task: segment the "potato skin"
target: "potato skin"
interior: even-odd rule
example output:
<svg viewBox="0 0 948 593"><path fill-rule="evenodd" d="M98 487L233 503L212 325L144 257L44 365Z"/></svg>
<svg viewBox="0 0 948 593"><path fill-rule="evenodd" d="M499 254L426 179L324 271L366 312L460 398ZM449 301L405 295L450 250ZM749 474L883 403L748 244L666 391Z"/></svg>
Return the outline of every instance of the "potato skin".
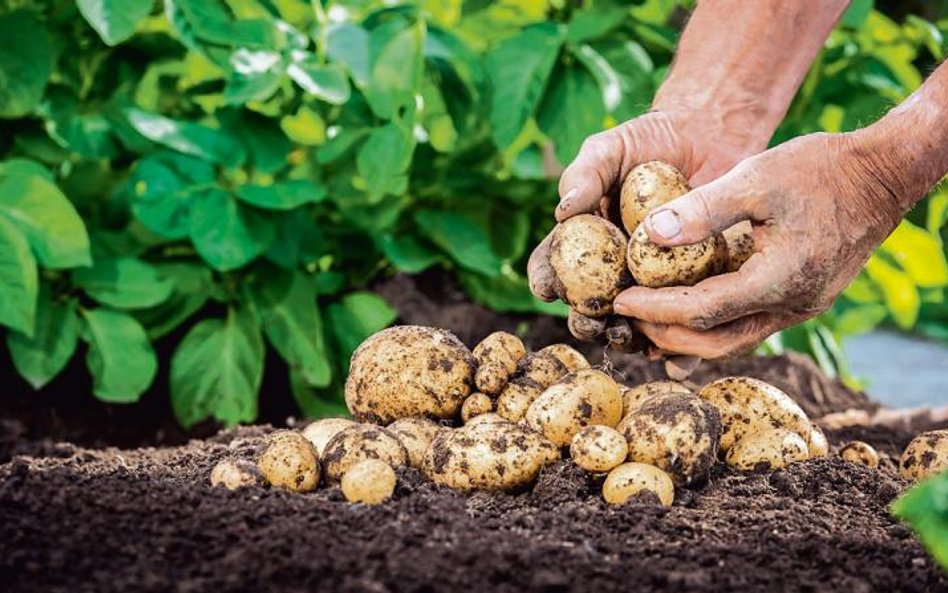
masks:
<svg viewBox="0 0 948 593"><path fill-rule="evenodd" d="M628 233L632 233L644 220L649 212L687 193L690 189L684 176L673 165L657 160L643 163L633 168L623 182L620 192L620 214L623 226Z"/></svg>
<svg viewBox="0 0 948 593"><path fill-rule="evenodd" d="M221 460L212 470L210 476L210 483L211 487L223 486L230 490L235 490L244 487L263 484L264 480L261 470L253 463L246 460L229 460Z"/></svg>
<svg viewBox="0 0 948 593"><path fill-rule="evenodd" d="M522 359L518 365L518 371L503 389L497 401L497 412L503 417L513 422L522 419L532 402L548 387L568 373L566 366L556 357L548 352L536 352Z"/></svg>
<svg viewBox="0 0 948 593"><path fill-rule="evenodd" d="M423 462L425 452L436 435L442 430L446 430L431 420L423 417L413 417L409 418L402 418L390 424L387 428L404 446L408 456L408 462L411 467L420 469Z"/></svg>
<svg viewBox="0 0 948 593"><path fill-rule="evenodd" d="M496 413L491 412L491 413L482 414L474 417L465 425L467 426L480 424L501 423L510 423L510 421Z"/></svg>
<svg viewBox="0 0 948 593"><path fill-rule="evenodd" d="M864 465L871 468L876 468L879 464L879 456L876 450L870 445L862 441L850 441L841 448L838 453L839 457L847 461L858 464Z"/></svg>
<svg viewBox="0 0 948 593"><path fill-rule="evenodd" d="M559 453L555 446L537 433L526 428L509 422L483 422L467 425L452 431L439 434L433 442L426 455L425 471L433 481L463 492L479 489L497 491L516 491L524 489L534 482L543 466L558 459Z"/></svg>
<svg viewBox="0 0 948 593"><path fill-rule="evenodd" d="M754 248L753 225L748 221L742 221L723 231L722 235L725 241L727 250L727 254L725 272L736 272L754 253Z"/></svg>
<svg viewBox="0 0 948 593"><path fill-rule="evenodd" d="M911 441L902 454L899 464L900 475L904 478L910 480L920 480L948 469L948 429L941 429L926 432L918 435Z"/></svg>
<svg viewBox="0 0 948 593"><path fill-rule="evenodd" d="M674 499L674 485L670 476L659 468L648 464L633 462L627 462L613 469L607 476L602 488L602 494L607 503L615 505L623 504L634 495L644 491L656 495L663 506L670 507Z"/></svg>
<svg viewBox="0 0 948 593"><path fill-rule="evenodd" d="M467 424L473 418L479 415L489 413L493 411L493 402L486 394L477 392L467 397L462 405L461 412L461 417L462 423Z"/></svg>
<svg viewBox="0 0 948 593"><path fill-rule="evenodd" d="M652 243L641 224L633 233L628 245L627 254L628 269L636 283L642 286L655 288L673 286L691 286L711 276L721 273L725 268L727 256L727 248L724 239L717 234L695 244L676 247L663 247Z"/></svg>
<svg viewBox="0 0 948 593"><path fill-rule="evenodd" d="M402 417L425 416L450 419L456 415L464 399L472 390L475 366L473 355L456 336L445 330L419 326L396 326L377 333L362 343L352 356L349 375L345 389L345 399L350 412L359 420L385 424Z"/></svg>
<svg viewBox="0 0 948 593"><path fill-rule="evenodd" d="M345 418L323 418L312 422L305 427L300 433L311 442L316 450L318 455L322 457L326 445L333 436L342 430L356 424L353 420Z"/></svg>
<svg viewBox="0 0 948 593"><path fill-rule="evenodd" d="M538 351L541 354L550 354L559 360L565 367L568 372L574 372L592 367L583 354L567 344L557 343L545 347Z"/></svg>
<svg viewBox="0 0 948 593"><path fill-rule="evenodd" d="M522 381L515 381L508 384L497 399L497 414L509 422L516 422L522 419L533 402L544 390L534 382Z"/></svg>
<svg viewBox="0 0 948 593"><path fill-rule="evenodd" d="M373 459L367 459L356 464L343 475L340 484L344 496L349 502L373 505L379 504L392 497L397 480L396 475L391 466L379 460Z"/></svg>
<svg viewBox="0 0 948 593"><path fill-rule="evenodd" d="M575 464L586 471L599 473L610 471L624 462L628 453L628 443L621 433L611 427L600 425L586 426L574 436L570 445L570 455Z"/></svg>
<svg viewBox="0 0 948 593"><path fill-rule="evenodd" d="M517 371L519 361L526 356L526 349L521 340L516 336L506 332L498 331L487 336L473 349L473 355L477 365L475 377L475 385L479 391L486 394L495 395L499 393L510 378Z"/></svg>
<svg viewBox="0 0 948 593"><path fill-rule="evenodd" d="M817 426L813 424L809 438L807 439L809 457L812 458L825 457L829 451L829 445L826 437L822 430Z"/></svg>
<svg viewBox="0 0 948 593"><path fill-rule="evenodd" d="M299 492L311 491L318 486L321 476L321 469L317 453L311 442L297 432L288 430L280 430L269 435L266 446L257 459L257 465L267 482L272 486Z"/></svg>
<svg viewBox="0 0 948 593"><path fill-rule="evenodd" d="M675 381L654 381L645 383L632 387L620 385L620 390L623 402L623 418L629 414L640 405L653 397L677 393L680 394L693 395L692 391L682 383Z"/></svg>
<svg viewBox="0 0 948 593"><path fill-rule="evenodd" d="M610 376L600 371L592 369L584 369L568 375L545 390L529 407L524 417L527 425L541 434L554 444L561 447L569 445L573 438L583 427L597 424L613 427L620 421L622 409L618 386Z"/></svg>
<svg viewBox="0 0 948 593"><path fill-rule="evenodd" d="M558 225L553 231L550 247L550 263L557 277L560 298L581 314L591 317L600 317L613 313L612 303L621 290L628 286L631 280L625 261L625 236L620 229L604 218L589 214L583 214L571 218Z"/></svg>
<svg viewBox="0 0 948 593"><path fill-rule="evenodd" d="M622 420L617 428L627 440L629 445L628 461L645 463L656 466L669 474L677 486L697 485L705 482L716 459L722 430L720 416L716 409L693 394L671 393L647 399Z"/></svg>
<svg viewBox="0 0 948 593"><path fill-rule="evenodd" d="M327 445L323 459L324 468L328 479L337 483L346 472L359 462L368 459L378 459L395 468L408 464L408 454L405 447L395 434L382 427L365 424L359 424L343 430L331 439Z"/></svg>
<svg viewBox="0 0 948 593"><path fill-rule="evenodd" d="M746 434L731 447L726 457L726 461L729 466L746 471L765 471L783 468L792 463L806 460L809 456L808 446L803 438L798 433L782 428L763 428L757 431Z"/></svg>

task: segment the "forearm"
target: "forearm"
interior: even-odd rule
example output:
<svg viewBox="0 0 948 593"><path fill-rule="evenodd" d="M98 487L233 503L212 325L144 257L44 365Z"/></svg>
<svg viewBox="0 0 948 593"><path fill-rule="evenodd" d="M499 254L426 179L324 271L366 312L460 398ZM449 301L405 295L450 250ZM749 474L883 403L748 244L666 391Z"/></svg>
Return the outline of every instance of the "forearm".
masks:
<svg viewBox="0 0 948 593"><path fill-rule="evenodd" d="M656 95L652 108L664 111L686 110L709 119L702 124L707 128L725 131L728 138L721 138L735 151L749 155L764 149L786 112L809 67L835 24L848 4L848 0L792 1L781 0L700 0L681 38L670 74Z"/></svg>

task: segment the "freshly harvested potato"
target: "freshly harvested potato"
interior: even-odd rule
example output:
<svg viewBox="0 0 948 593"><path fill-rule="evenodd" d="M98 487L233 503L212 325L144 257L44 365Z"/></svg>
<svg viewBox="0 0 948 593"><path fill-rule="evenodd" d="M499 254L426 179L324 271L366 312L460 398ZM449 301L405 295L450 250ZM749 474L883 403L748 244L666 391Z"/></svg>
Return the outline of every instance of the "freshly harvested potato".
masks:
<svg viewBox="0 0 948 593"><path fill-rule="evenodd" d="M593 425L582 429L574 436L570 445L570 455L576 465L589 472L607 472L618 466L626 459L628 452L628 444L624 436L616 430L607 426Z"/></svg>
<svg viewBox="0 0 948 593"><path fill-rule="evenodd" d="M582 369L586 369L591 367L590 363L582 354L572 347L566 344L559 343L547 346L538 351L541 354L551 354L563 364L568 372L575 372Z"/></svg>
<svg viewBox="0 0 948 593"><path fill-rule="evenodd" d="M628 269L636 283L643 286L655 288L673 286L691 286L711 276L721 273L725 268L727 257L727 248L724 239L719 235L715 235L695 244L675 247L665 247L654 244L649 238L642 224L633 233L628 245L627 256Z"/></svg>
<svg viewBox="0 0 948 593"><path fill-rule="evenodd" d="M902 477L911 480L919 480L948 469L948 429L928 431L918 435L911 441L902 454L899 465Z"/></svg>
<svg viewBox="0 0 948 593"><path fill-rule="evenodd" d="M726 458L727 465L744 470L771 470L783 468L792 463L806 460L809 456L807 443L799 434L790 430L779 428L764 428L757 431L746 434L729 449Z"/></svg>
<svg viewBox="0 0 948 593"><path fill-rule="evenodd" d="M676 485L681 486L704 483L717 456L721 431L720 415L714 407L692 394L673 393L647 399L622 420L617 428L627 440L629 448L628 460L653 465L670 474Z"/></svg>
<svg viewBox="0 0 948 593"><path fill-rule="evenodd" d="M497 401L497 414L509 422L516 422L522 419L533 402L543 392L542 388L533 382L523 381L515 381L507 384Z"/></svg>
<svg viewBox="0 0 948 593"><path fill-rule="evenodd" d="M644 220L649 212L687 193L690 189L684 176L673 166L661 161L649 161L633 168L626 177L620 190L620 214L623 225L628 233L632 233Z"/></svg>
<svg viewBox="0 0 948 593"><path fill-rule="evenodd" d="M340 480L342 476L358 462L368 459L378 459L395 468L408 464L408 453L406 448L396 435L387 429L378 426L363 424L357 424L340 432L330 440L326 447L323 462L327 477L334 482Z"/></svg>
<svg viewBox="0 0 948 593"><path fill-rule="evenodd" d="M879 464L879 456L876 450L870 445L862 441L851 441L844 445L838 452L839 457L849 462L864 465L871 468L876 468Z"/></svg>
<svg viewBox="0 0 948 593"><path fill-rule="evenodd" d="M571 218L557 225L553 232L550 245L550 263L556 275L559 286L557 291L561 299L581 314L591 317L600 317L613 313L612 302L619 293L630 284L630 277L625 261L625 237L621 230L606 219L590 214L583 214Z"/></svg>
<svg viewBox="0 0 948 593"><path fill-rule="evenodd" d="M210 477L210 483L212 487L223 486L230 490L234 490L248 486L259 485L263 483L263 477L259 468L252 462L245 460L222 460L212 469Z"/></svg>
<svg viewBox="0 0 948 593"><path fill-rule="evenodd" d="M826 437L822 430L817 426L813 424L809 437L807 440L809 457L812 458L823 457L827 455L829 450L829 445Z"/></svg>
<svg viewBox="0 0 948 593"><path fill-rule="evenodd" d="M467 425L452 431L442 433L437 436L426 454L425 471L434 482L462 491L468 491L476 489L510 491L523 489L533 483L543 466L558 459L559 453L556 447L537 433L519 425L507 422L483 422Z"/></svg>
<svg viewBox="0 0 948 593"><path fill-rule="evenodd" d="M735 272L753 255L754 249L753 226L749 221L742 221L725 230L722 234L726 243L727 251L727 261L725 269L726 272Z"/></svg>
<svg viewBox="0 0 948 593"><path fill-rule="evenodd" d="M477 392L467 397L462 405L461 412L461 416L462 422L466 424L473 418L479 415L488 413L493 411L493 402L486 394Z"/></svg>
<svg viewBox="0 0 948 593"><path fill-rule="evenodd" d="M680 394L693 395L692 391L687 387L681 383L676 381L655 381L645 383L632 387L620 385L620 390L623 402L623 418L630 413L637 407L649 399L656 396L672 394Z"/></svg>
<svg viewBox="0 0 948 593"><path fill-rule="evenodd" d="M302 430L301 434L311 442L316 450L318 455L322 457L326 445L332 437L342 430L356 424L353 420L342 418L323 418L310 423Z"/></svg>
<svg viewBox="0 0 948 593"><path fill-rule="evenodd" d="M607 476L602 488L603 497L609 504L618 505L625 503L634 495L644 491L652 493L657 496L663 506L670 507L674 499L674 483L670 476L660 468L647 464L635 462L628 462L620 465L612 470Z"/></svg>
<svg viewBox="0 0 948 593"><path fill-rule="evenodd" d="M396 483L396 475L392 467L382 461L375 459L367 459L356 464L343 475L341 481L341 489L345 497L349 502L373 505L379 504L392 496Z"/></svg>
<svg viewBox="0 0 948 593"><path fill-rule="evenodd" d="M443 428L429 419L421 417L401 418L386 427L405 447L408 456L409 466L417 468L421 468L425 452L434 438Z"/></svg>
<svg viewBox="0 0 948 593"><path fill-rule="evenodd" d="M257 465L269 485L299 492L313 491L318 485L322 474L317 453L311 442L297 432L288 430L279 430L268 436L266 447L257 459Z"/></svg>
<svg viewBox="0 0 948 593"><path fill-rule="evenodd" d="M519 361L526 356L526 350L520 338L507 332L498 331L489 335L474 348L473 355L477 364L477 370L475 376L475 384L478 390L484 393L492 395L498 394L511 377L517 370Z"/></svg>
<svg viewBox="0 0 948 593"><path fill-rule="evenodd" d="M610 376L600 371L591 369L584 369L568 375L548 388L531 404L524 417L528 426L542 434L548 440L561 447L569 445L573 438L583 427L591 425L603 425L614 427L621 418L622 404L618 386Z"/></svg>
<svg viewBox="0 0 948 593"><path fill-rule="evenodd" d="M496 413L491 412L491 413L482 414L474 417L465 425L468 426L480 424L503 423L509 423L510 421Z"/></svg>
<svg viewBox="0 0 948 593"><path fill-rule="evenodd" d="M812 426L807 416L796 402L780 389L763 381L749 377L733 376L719 379L706 385L698 392L698 396L716 407L720 411L723 428L721 443L721 452L727 452L734 443L746 434L766 427L787 429L797 433L806 440L811 436Z"/></svg>
<svg viewBox="0 0 948 593"><path fill-rule="evenodd" d="M456 336L445 330L419 326L397 326L376 333L361 344L352 356L349 375L345 388L345 399L350 412L358 419L384 425L401 417L424 416L450 419L456 415L464 399L472 390L475 367L473 355Z"/></svg>
<svg viewBox="0 0 948 593"><path fill-rule="evenodd" d="M497 412L503 417L513 422L518 421L523 417L531 404L544 390L568 373L566 366L556 357L548 352L536 352L523 359L518 366L517 374L504 388L497 400Z"/></svg>

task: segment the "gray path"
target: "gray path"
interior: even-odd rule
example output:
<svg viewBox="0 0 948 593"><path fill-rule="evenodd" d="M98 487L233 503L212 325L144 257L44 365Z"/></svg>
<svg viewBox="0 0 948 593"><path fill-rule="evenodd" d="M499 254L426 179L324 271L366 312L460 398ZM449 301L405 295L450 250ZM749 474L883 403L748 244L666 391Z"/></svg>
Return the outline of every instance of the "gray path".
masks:
<svg viewBox="0 0 948 593"><path fill-rule="evenodd" d="M853 374L867 382L866 391L874 398L892 407L948 406L948 346L941 343L923 340L892 332L877 331L868 334L848 339L843 346L849 358Z"/></svg>

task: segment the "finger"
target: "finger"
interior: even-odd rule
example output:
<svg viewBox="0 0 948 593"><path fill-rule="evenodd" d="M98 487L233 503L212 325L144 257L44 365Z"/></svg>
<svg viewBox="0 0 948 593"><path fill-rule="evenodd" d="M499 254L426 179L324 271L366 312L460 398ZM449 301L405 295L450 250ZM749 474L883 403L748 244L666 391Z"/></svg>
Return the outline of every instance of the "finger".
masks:
<svg viewBox="0 0 948 593"><path fill-rule="evenodd" d="M556 275L549 261L549 254L552 232L537 246L531 254L527 266L528 279L531 292L539 299L549 302L557 299L556 284Z"/></svg>
<svg viewBox="0 0 948 593"><path fill-rule="evenodd" d="M755 314L707 331L698 331L675 325L654 324L638 321L633 324L657 345L664 350L686 355L696 356L709 360L719 359L733 356L749 351L765 340L771 334L786 326L783 317L769 313Z"/></svg>
<svg viewBox="0 0 948 593"><path fill-rule="evenodd" d="M675 381L683 381L689 377L698 367L702 360L700 357L692 356L671 356L665 363L665 367L666 375L671 379Z"/></svg>
<svg viewBox="0 0 948 593"><path fill-rule="evenodd" d="M605 318L591 318L578 313L574 310L570 310L567 322L568 328L573 336L582 341L593 341L606 331L607 322Z"/></svg>
<svg viewBox="0 0 948 593"><path fill-rule="evenodd" d="M623 152L621 142L617 132L611 130L591 136L583 143L577 156L560 177L559 192L561 199L555 213L557 220L562 221L578 214L596 211L602 198L615 183L620 173Z"/></svg>

